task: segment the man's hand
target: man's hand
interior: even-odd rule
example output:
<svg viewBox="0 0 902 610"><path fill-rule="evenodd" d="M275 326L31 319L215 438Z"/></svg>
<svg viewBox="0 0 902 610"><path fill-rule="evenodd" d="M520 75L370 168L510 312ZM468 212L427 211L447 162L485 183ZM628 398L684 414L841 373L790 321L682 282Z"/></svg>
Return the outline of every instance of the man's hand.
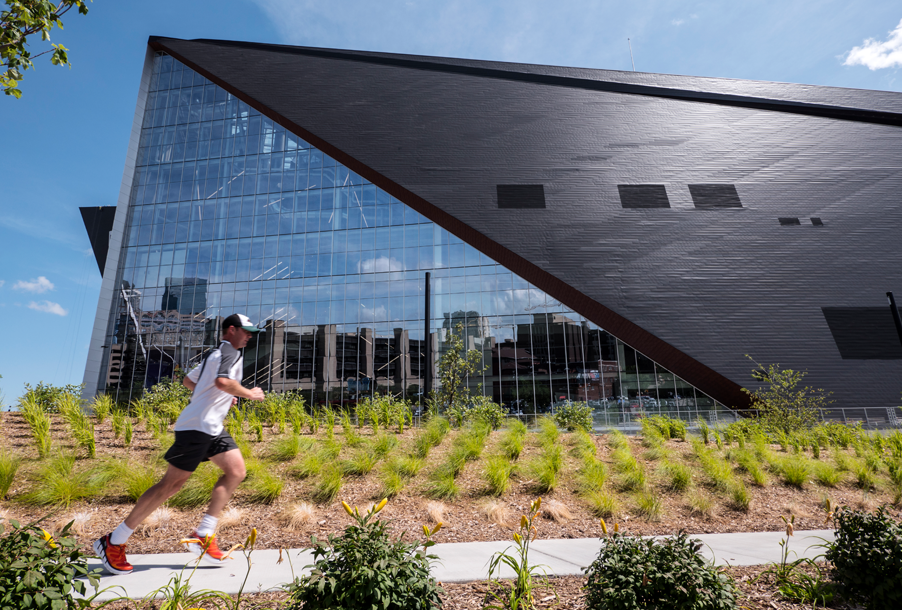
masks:
<svg viewBox="0 0 902 610"><path fill-rule="evenodd" d="M230 394L236 397L243 398L256 401L260 401L264 400L264 393L262 389L258 388L249 389L245 388L236 380L224 377L215 379L214 384L217 389Z"/></svg>
<svg viewBox="0 0 902 610"><path fill-rule="evenodd" d="M234 406L238 404L238 398L233 396L232 401L232 405Z"/></svg>

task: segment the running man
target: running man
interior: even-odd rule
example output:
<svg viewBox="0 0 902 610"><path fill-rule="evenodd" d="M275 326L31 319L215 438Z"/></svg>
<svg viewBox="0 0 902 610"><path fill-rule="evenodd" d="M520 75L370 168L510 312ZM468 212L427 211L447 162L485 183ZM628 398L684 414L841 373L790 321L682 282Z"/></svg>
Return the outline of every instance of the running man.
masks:
<svg viewBox="0 0 902 610"><path fill-rule="evenodd" d="M180 415L174 427L176 440L164 456L169 465L162 479L142 495L126 519L112 532L94 542L93 547L106 570L117 575L132 573L133 567L126 559L126 542L138 526L154 511L180 490L201 462L209 460L223 471L213 490L207 510L191 537L204 540L207 547L203 556L213 563L223 563L225 556L216 543L215 530L221 512L246 474L243 457L234 440L222 426L231 407L239 397L257 401L264 400L264 392L259 388L247 389L242 386L243 358L241 352L253 334L261 331L243 314L232 314L222 321L222 343L183 379L183 384L193 392L190 402ZM204 550L199 543L188 544L190 552L200 556Z"/></svg>

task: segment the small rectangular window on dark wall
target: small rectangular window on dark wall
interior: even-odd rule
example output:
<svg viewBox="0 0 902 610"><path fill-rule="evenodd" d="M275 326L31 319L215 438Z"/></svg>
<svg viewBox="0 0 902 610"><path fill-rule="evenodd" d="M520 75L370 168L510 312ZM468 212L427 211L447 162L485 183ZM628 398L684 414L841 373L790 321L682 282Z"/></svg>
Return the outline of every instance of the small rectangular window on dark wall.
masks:
<svg viewBox="0 0 902 610"><path fill-rule="evenodd" d="M780 217L782 218L778 218L780 225L785 226L801 225L800 218Z"/></svg>
<svg viewBox="0 0 902 610"><path fill-rule="evenodd" d="M736 190L735 185L729 184L691 184L688 185L693 202L696 208L701 209L730 208L741 208L742 206L740 199Z"/></svg>
<svg viewBox="0 0 902 610"><path fill-rule="evenodd" d="M618 189L622 207L628 209L670 208L669 200L666 191L665 185L618 185Z"/></svg>
<svg viewBox="0 0 902 610"><path fill-rule="evenodd" d="M497 185L497 190L498 208L515 209L542 209L546 208L543 184L531 185L522 184L520 185Z"/></svg>
<svg viewBox="0 0 902 610"><path fill-rule="evenodd" d="M824 224L821 218L815 217L810 218L810 219L813 226L824 226Z"/></svg>

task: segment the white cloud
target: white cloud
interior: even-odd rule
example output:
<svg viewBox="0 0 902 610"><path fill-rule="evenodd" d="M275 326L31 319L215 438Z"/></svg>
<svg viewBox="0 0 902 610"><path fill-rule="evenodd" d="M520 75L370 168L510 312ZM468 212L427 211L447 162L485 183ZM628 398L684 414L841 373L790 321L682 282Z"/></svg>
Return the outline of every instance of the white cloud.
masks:
<svg viewBox="0 0 902 610"><path fill-rule="evenodd" d="M402 263L393 257L390 258L383 256L376 258L371 258L363 260L359 263L358 269L360 273L388 272L403 271L404 267Z"/></svg>
<svg viewBox="0 0 902 610"><path fill-rule="evenodd" d="M60 304L45 300L39 302L29 301L28 308L38 311L49 313L61 316L65 316L69 313Z"/></svg>
<svg viewBox="0 0 902 610"><path fill-rule="evenodd" d="M13 285L13 289L40 294L54 289L54 284L45 277L40 275L37 279L33 279L30 281L24 281L20 280Z"/></svg>
<svg viewBox="0 0 902 610"><path fill-rule="evenodd" d="M902 67L902 19L899 23L889 34L889 38L882 42L872 38L866 39L862 45L854 47L848 54L844 62L847 66L860 65L866 66L871 70L876 70L884 68Z"/></svg>
<svg viewBox="0 0 902 610"><path fill-rule="evenodd" d="M0 288L2 288L4 286L5 282L5 280L0 280Z"/></svg>
<svg viewBox="0 0 902 610"><path fill-rule="evenodd" d="M675 26L679 26L686 22L685 21L684 19L673 19L672 21L671 19L671 24Z"/></svg>

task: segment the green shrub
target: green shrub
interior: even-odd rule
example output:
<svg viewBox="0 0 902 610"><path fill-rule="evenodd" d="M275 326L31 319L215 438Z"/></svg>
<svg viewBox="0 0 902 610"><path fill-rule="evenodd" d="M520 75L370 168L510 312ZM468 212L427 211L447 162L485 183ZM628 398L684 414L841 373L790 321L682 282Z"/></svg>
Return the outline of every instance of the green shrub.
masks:
<svg viewBox="0 0 902 610"><path fill-rule="evenodd" d="M9 453L0 453L0 499L5 498L14 480L21 462L19 458Z"/></svg>
<svg viewBox="0 0 902 610"><path fill-rule="evenodd" d="M505 416L502 407L493 401L491 397L478 395L470 397L470 403L464 418L464 422L471 422L480 423L489 426L492 430L496 430L500 428Z"/></svg>
<svg viewBox="0 0 902 610"><path fill-rule="evenodd" d="M390 539L385 523L376 517L384 502L362 517L352 513L355 523L347 527L340 536L330 536L326 542L313 539L313 561L311 574L296 579L287 589L290 595L285 610L332 610L340 608L377 608L384 610L432 609L442 607L441 589L430 574L430 562L436 558L423 552L435 543L428 539L424 542L406 542L401 538Z"/></svg>
<svg viewBox="0 0 902 610"><path fill-rule="evenodd" d="M88 569L87 556L81 551L79 542L69 535L72 523L67 524L56 538L35 525L21 526L16 520L11 520L6 524L0 523L0 609L71 610L90 606L90 600L76 599L76 594L83 598L88 590L84 578L96 589L99 583L98 573Z"/></svg>
<svg viewBox="0 0 902 610"><path fill-rule="evenodd" d="M564 405L557 407L553 418L559 427L571 432L578 430L583 430L587 432L591 432L593 423L592 416L592 409L584 402L571 402L567 401Z"/></svg>
<svg viewBox="0 0 902 610"><path fill-rule="evenodd" d="M876 514L851 510L842 506L834 515L835 541L827 544L826 558L832 565L831 578L841 586L845 597L865 599L868 608L878 610L902 607L902 550L902 526L881 507Z"/></svg>
<svg viewBox="0 0 902 610"><path fill-rule="evenodd" d="M690 539L682 531L678 536L657 540L623 536L618 534L602 539L602 548L592 565L587 568L586 610L642 610L652 608L680 610L733 610L737 608L737 591L732 581L713 566L699 553L703 543Z"/></svg>

